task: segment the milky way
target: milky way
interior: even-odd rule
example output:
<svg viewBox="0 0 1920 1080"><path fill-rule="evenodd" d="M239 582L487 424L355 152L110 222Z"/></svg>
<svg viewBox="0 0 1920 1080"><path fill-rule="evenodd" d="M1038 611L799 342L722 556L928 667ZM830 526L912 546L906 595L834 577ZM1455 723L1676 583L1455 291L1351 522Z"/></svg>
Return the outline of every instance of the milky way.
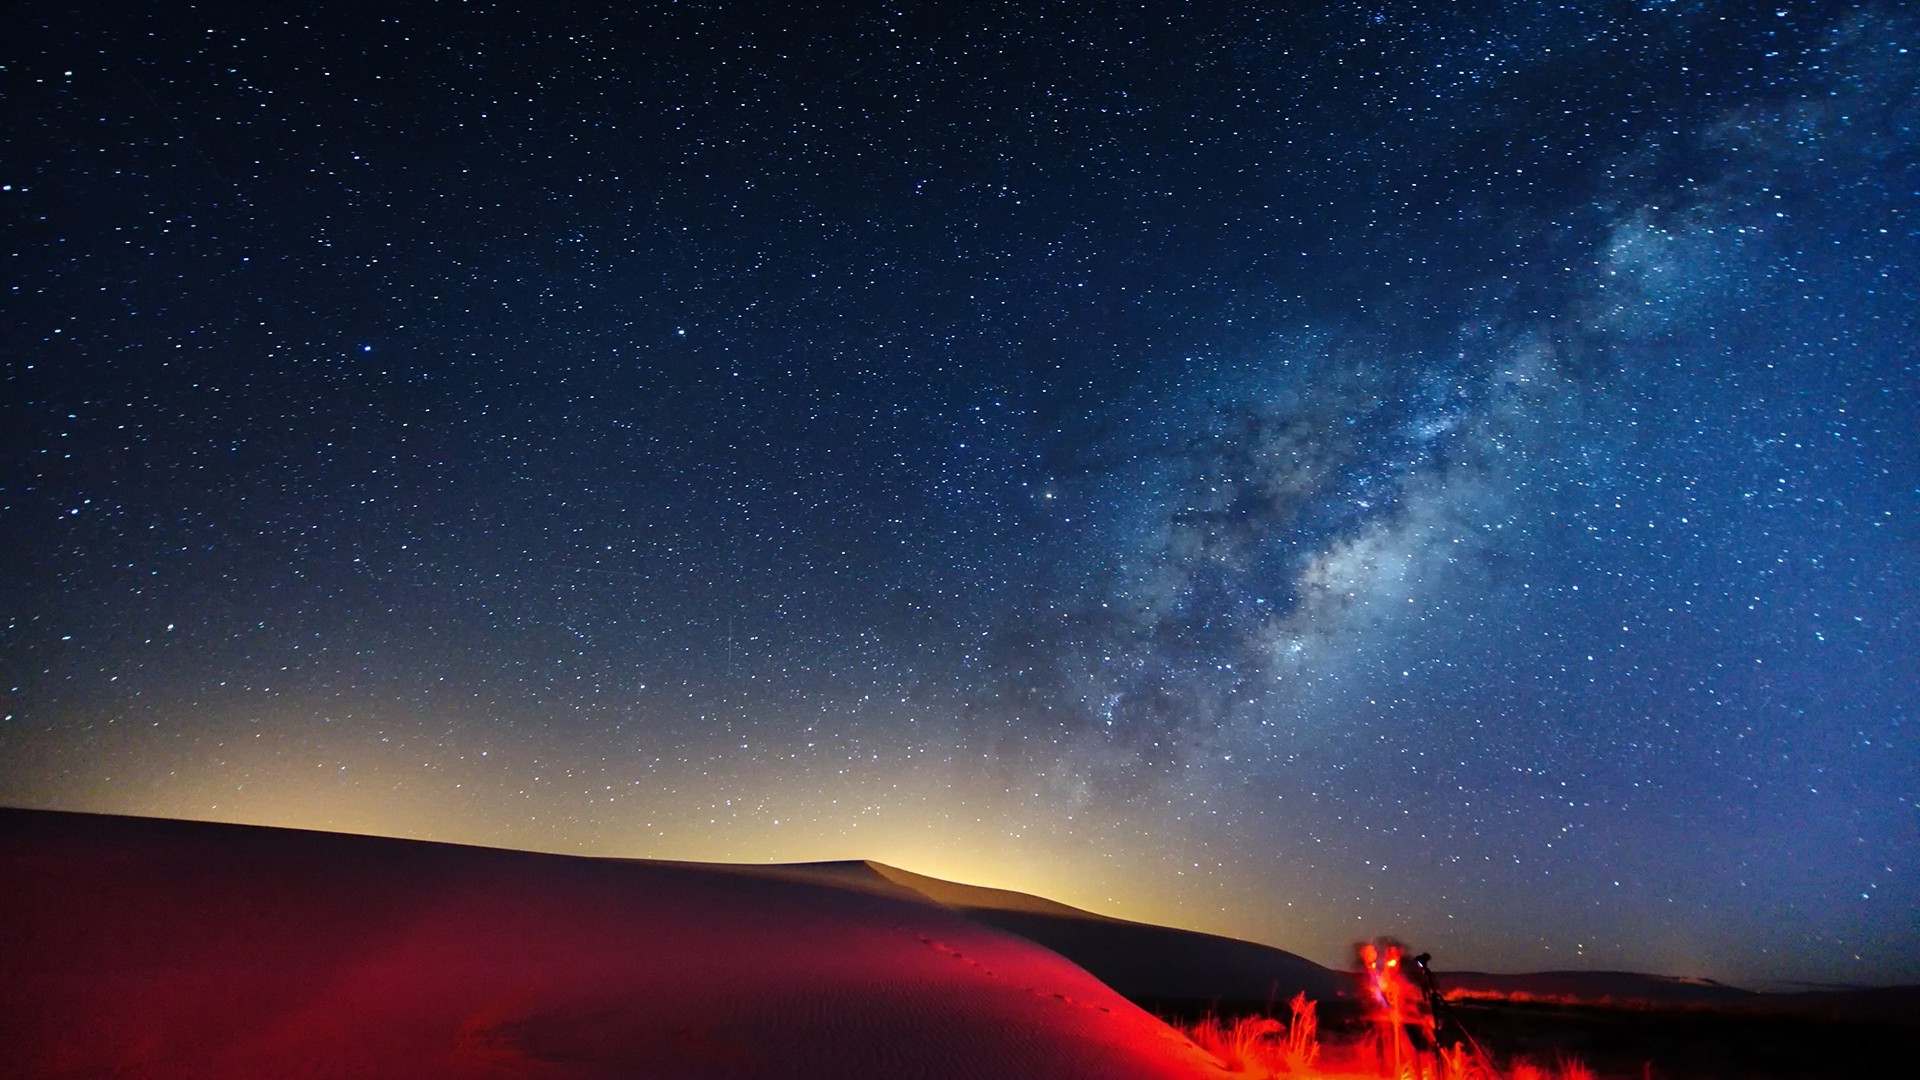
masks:
<svg viewBox="0 0 1920 1080"><path fill-rule="evenodd" d="M261 822L598 854L749 861L868 857L1146 919L1251 937L1340 964L1352 939L1396 933L1456 968L1635 968L1761 982L1920 980L1920 677L1920 344L1920 24L1895 5L1333 5L1281 16L1194 4L1124 13L1067 5L681 6L554 12L405 4L292 16L184 3L4 16L8 300L3 321L0 801L21 805Z"/></svg>

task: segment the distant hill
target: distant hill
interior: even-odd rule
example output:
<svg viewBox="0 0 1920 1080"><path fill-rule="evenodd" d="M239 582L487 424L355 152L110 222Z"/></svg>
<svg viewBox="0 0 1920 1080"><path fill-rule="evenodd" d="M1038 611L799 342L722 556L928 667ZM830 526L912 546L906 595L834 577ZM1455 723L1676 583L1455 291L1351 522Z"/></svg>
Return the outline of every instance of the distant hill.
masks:
<svg viewBox="0 0 1920 1080"><path fill-rule="evenodd" d="M1440 989L1451 999L1663 1010L1682 1009L1760 1015L1790 1015L1813 1019L1880 1022L1920 1027L1920 987L1842 987L1784 992L1756 992L1709 980L1613 971L1555 971L1520 974L1469 972L1438 972Z"/></svg>
<svg viewBox="0 0 1920 1080"><path fill-rule="evenodd" d="M1456 996L1598 1004L1605 1003L1663 1005L1730 1004L1748 1001L1758 996L1753 992L1705 979L1691 979L1621 971L1556 971L1519 974L1502 974L1462 971L1458 972L1436 972L1444 992Z"/></svg>

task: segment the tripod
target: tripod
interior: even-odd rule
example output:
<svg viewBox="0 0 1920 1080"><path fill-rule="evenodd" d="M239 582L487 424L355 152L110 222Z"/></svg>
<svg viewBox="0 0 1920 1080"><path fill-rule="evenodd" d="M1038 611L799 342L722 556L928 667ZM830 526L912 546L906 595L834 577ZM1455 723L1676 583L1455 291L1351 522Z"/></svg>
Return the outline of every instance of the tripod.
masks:
<svg viewBox="0 0 1920 1080"><path fill-rule="evenodd" d="M1447 1032L1458 1037L1456 1041L1465 1043L1473 1052L1476 1066L1491 1080L1501 1080L1501 1075L1491 1058L1460 1022L1451 1005L1439 991L1429 964L1431 957L1429 953L1422 953L1411 959L1421 973L1429 1011L1435 1023L1435 1053L1439 1054L1444 1043L1440 1033Z"/></svg>

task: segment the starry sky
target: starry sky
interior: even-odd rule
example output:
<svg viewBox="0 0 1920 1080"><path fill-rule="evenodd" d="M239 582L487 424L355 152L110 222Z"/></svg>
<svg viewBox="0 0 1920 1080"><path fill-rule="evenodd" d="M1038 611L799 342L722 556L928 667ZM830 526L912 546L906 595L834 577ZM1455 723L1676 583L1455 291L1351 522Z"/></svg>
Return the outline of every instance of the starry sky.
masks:
<svg viewBox="0 0 1920 1080"><path fill-rule="evenodd" d="M1763 983L1920 981L1920 18L1900 3L781 4L158 3L10 6L1 18L0 803L346 830L586 854L733 861L874 858L928 874L1037 892L1106 913L1254 938L1342 967L1354 939L1393 932L1455 969L1621 968Z"/></svg>

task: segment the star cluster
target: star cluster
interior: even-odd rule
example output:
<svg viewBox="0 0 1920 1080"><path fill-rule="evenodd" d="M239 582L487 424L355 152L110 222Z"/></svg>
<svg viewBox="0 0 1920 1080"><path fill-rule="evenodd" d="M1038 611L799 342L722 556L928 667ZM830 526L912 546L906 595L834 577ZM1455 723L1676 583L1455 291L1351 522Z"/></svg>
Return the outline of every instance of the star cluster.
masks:
<svg viewBox="0 0 1920 1080"><path fill-rule="evenodd" d="M8 123L0 136L7 302L0 316L0 799L10 804L260 822L609 855L729 860L874 858L1132 917L1251 937L1340 965L1352 939L1395 932L1457 968L1629 968L1758 982L1919 980L1920 424L1920 22L1894 4L1320 4L1280 13L1233 5L952 4L348 5L297 13L172 0L0 15Z"/></svg>

